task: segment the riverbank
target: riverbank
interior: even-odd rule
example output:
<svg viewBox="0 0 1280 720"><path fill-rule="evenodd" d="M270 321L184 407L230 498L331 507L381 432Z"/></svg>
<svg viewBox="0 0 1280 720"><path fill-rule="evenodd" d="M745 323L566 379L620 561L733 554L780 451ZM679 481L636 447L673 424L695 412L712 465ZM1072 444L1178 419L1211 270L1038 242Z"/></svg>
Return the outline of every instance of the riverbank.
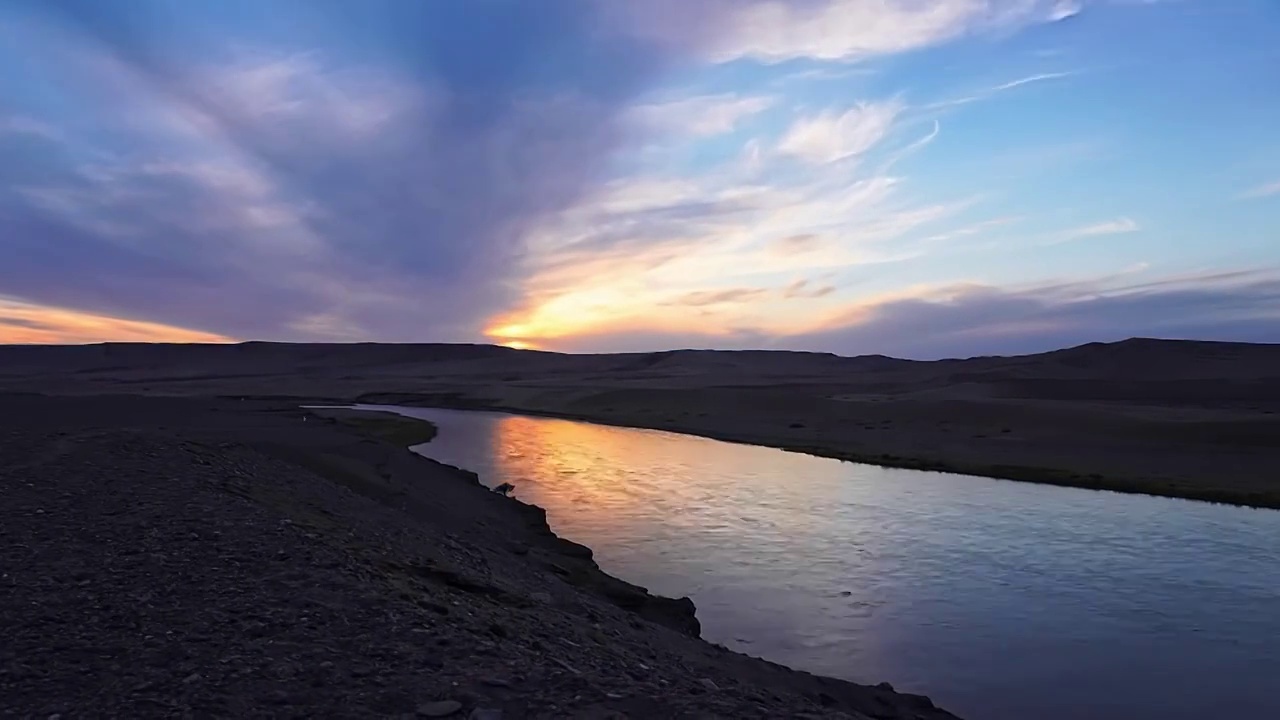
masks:
<svg viewBox="0 0 1280 720"><path fill-rule="evenodd" d="M1169 477L1103 475L1059 468L982 462L973 459L924 455L906 456L869 450L849 450L847 441L837 440L813 445L813 438L798 439L786 436L778 427L770 434L761 433L757 427L727 429L712 422L686 418L654 417L643 412L620 412L616 409L572 412L486 402L453 394L412 395L391 393L365 395L355 401L361 404L398 404L410 406L497 412L580 421L613 426L667 431L733 443L768 447L820 457L890 468L940 472L1101 491L1148 495L1264 509L1280 509L1280 487L1258 490L1173 479Z"/></svg>
<svg viewBox="0 0 1280 720"><path fill-rule="evenodd" d="M1093 344L1037 355L920 362L876 356L842 357L817 353L685 351L609 355L566 355L479 345L286 344L194 345L109 345L70 347L0 347L0 389L33 390L55 394L122 393L160 395L266 397L316 403L382 402L513 411L627 426L668 430L867 463L1280 509L1280 346L1136 339L1119 343Z"/></svg>
<svg viewBox="0 0 1280 720"><path fill-rule="evenodd" d="M294 405L244 399L9 396L0 423L0 479L6 494L0 533L8 591L1 602L0 694L6 711L38 716L98 713L135 717L177 714L305 716L610 717L808 717L947 718L923 698L794 671L702 642L691 602L656 597L599 571L588 549L554 536L540 510L485 489L472 474L419 457L403 447L432 433L428 426L342 411L303 412Z"/></svg>

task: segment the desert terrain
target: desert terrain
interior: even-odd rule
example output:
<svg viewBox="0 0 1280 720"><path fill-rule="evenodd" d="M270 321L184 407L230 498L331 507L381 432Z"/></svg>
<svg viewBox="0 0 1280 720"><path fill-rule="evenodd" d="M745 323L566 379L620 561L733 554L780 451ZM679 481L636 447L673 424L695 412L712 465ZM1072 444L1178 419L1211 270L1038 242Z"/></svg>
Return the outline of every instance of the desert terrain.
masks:
<svg viewBox="0 0 1280 720"><path fill-rule="evenodd" d="M282 716L532 718L721 717L952 718L923 697L797 672L704 642L692 602L659 597L600 571L589 549L553 535L541 509L489 490L472 473L415 455L406 447L432 438L431 424L366 411L303 409L302 404L388 403L506 410L672 430L865 462L1272 507L1280 500L1280 347L1138 340L1030 356L926 362L802 353L687 351L621 355L566 355L478 345L174 345L0 346L0 549L6 592L0 600L0 711L23 716Z"/></svg>
<svg viewBox="0 0 1280 720"><path fill-rule="evenodd" d="M844 357L819 353L687 350L639 354L571 355L475 345L308 344L0 346L0 390L82 395L112 393L387 403L497 409L677 431L870 463L1267 507L1280 505L1280 346L1136 339L1112 344L1094 344L1036 355L919 362L878 356Z"/></svg>
<svg viewBox="0 0 1280 720"><path fill-rule="evenodd" d="M138 396L55 397L0 394L0 566L4 569L0 600L0 714L22 717L450 717L480 720L535 718L904 718L931 720L953 717L922 697L797 672L702 641L691 601L661 598L600 572L589 549L554 536L541 510L486 489L473 474L419 457L404 446L431 438L432 425L379 414L298 410L294 403Z"/></svg>

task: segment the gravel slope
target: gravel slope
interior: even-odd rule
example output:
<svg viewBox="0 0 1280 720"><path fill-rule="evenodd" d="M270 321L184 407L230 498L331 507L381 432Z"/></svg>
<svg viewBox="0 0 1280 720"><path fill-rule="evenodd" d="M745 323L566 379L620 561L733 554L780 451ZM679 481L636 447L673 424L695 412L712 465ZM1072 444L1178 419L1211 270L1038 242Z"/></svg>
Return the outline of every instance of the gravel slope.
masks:
<svg viewBox="0 0 1280 720"><path fill-rule="evenodd" d="M468 475L288 407L196 399L0 397L0 588L0 714L19 717L427 717L518 718L811 717L948 718L925 699L792 671L699 641L687 604L658 598L600 573L585 548L554 538L539 511L486 490Z"/></svg>

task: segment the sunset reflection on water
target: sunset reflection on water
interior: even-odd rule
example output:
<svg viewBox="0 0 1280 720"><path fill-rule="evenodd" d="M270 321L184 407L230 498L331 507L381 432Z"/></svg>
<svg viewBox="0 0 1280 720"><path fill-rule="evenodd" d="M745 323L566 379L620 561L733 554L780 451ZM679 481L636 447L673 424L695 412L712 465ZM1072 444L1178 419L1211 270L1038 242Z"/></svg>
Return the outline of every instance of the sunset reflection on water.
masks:
<svg viewBox="0 0 1280 720"><path fill-rule="evenodd" d="M641 549L656 542L719 545L721 539L753 537L768 541L757 548L761 553L800 552L806 538L827 532L834 520L823 508L822 497L837 491L829 478L813 478L802 466L817 459L764 448L707 441L658 431L627 429L562 420L501 415L493 423L490 450L496 476L515 484L518 497L545 508L556 531L568 537L590 537L600 562L609 569L641 579L663 593L685 594L707 589L701 578L676 578L650 565L651 557ZM671 547L655 547L653 554L661 558L673 555ZM808 494L796 493L796 483L808 484ZM707 465L717 468L717 472L698 472ZM732 500L733 513L726 513L726 501ZM662 526L654 526L654 517L662 518Z"/></svg>
<svg viewBox="0 0 1280 720"><path fill-rule="evenodd" d="M1232 697L1232 707L1270 718L1278 709L1270 686L1280 667L1271 639L1280 635L1280 617L1272 611L1280 581L1280 513L1190 502L868 466L669 433L491 413L399 408L399 412L435 421L441 432L418 451L444 462L475 470L486 484L514 483L516 498L544 507L556 533L591 547L603 569L664 595L693 597L706 639L802 669L924 693L961 715L995 720L1215 716L1219 697Z"/></svg>

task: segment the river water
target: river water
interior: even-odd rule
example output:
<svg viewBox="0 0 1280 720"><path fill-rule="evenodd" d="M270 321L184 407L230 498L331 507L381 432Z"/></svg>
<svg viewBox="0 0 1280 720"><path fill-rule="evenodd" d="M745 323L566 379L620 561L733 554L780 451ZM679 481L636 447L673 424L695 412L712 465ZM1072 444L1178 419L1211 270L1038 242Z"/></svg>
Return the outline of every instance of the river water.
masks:
<svg viewBox="0 0 1280 720"><path fill-rule="evenodd" d="M438 438L414 449L430 457L473 470L490 486L511 481L520 499L543 506L556 533L591 547L604 570L661 594L692 597L708 640L800 669L927 694L938 704L972 720L1280 718L1280 512L862 465L670 433L495 413L364 405L428 419L440 426Z"/></svg>

